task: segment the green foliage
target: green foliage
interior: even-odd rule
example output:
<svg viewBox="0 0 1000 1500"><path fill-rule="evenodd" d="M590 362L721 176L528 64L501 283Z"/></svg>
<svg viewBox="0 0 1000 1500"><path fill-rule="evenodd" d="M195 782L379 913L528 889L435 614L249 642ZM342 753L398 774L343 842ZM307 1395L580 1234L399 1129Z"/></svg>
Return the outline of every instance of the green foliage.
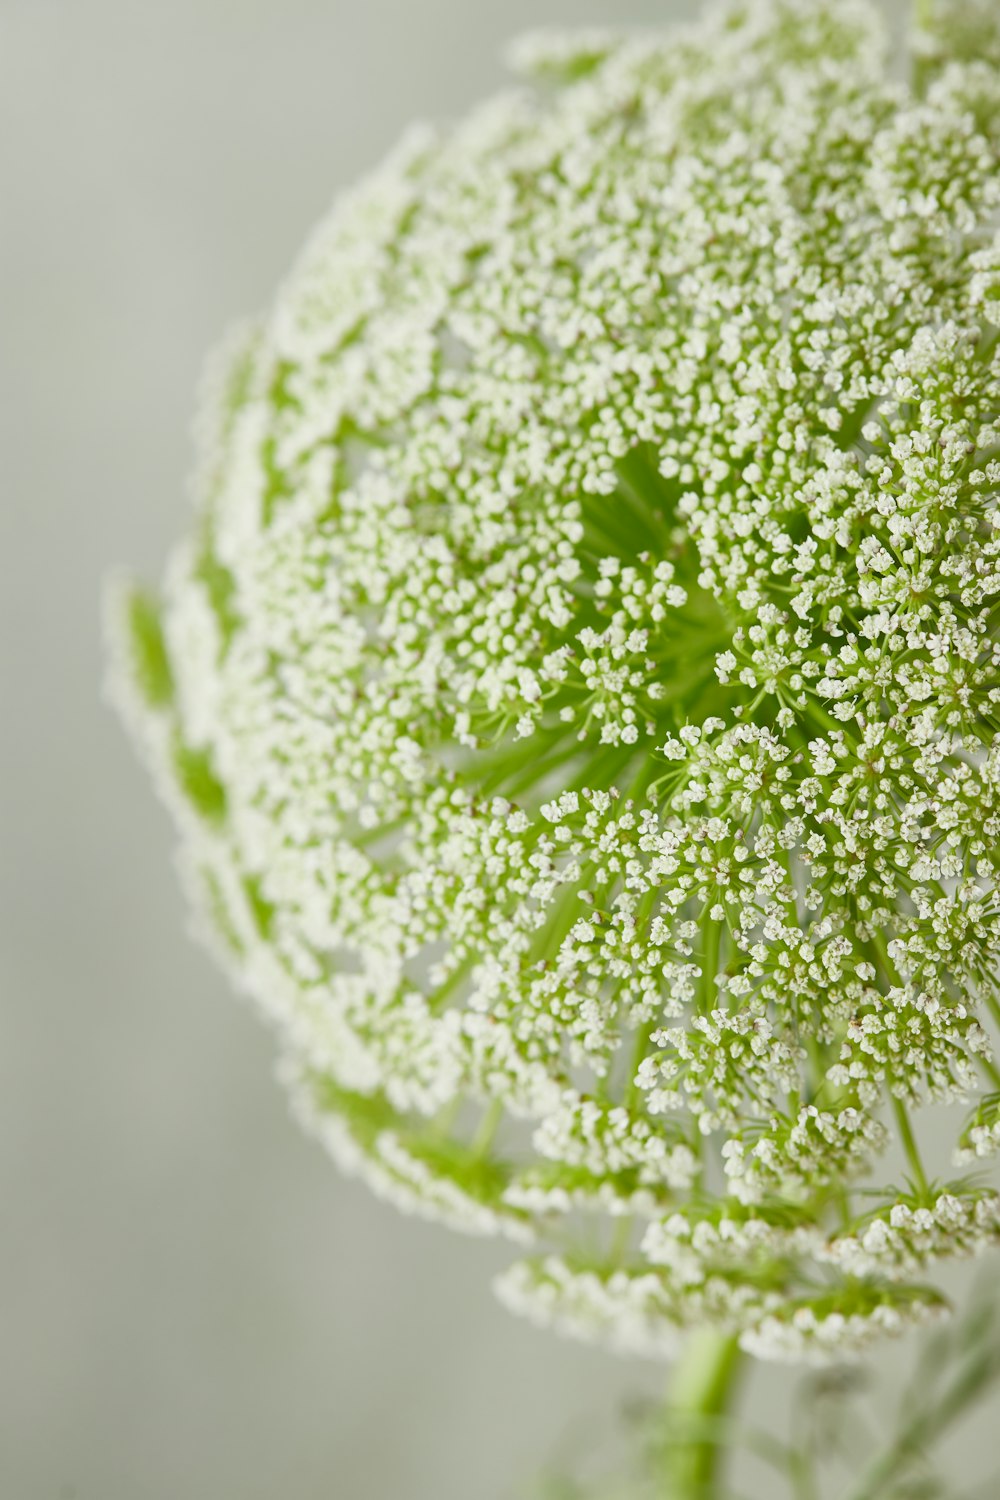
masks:
<svg viewBox="0 0 1000 1500"><path fill-rule="evenodd" d="M135 585L127 593L124 600L125 630L132 660L135 685L144 702L151 710L160 711L170 707L174 696L174 681L165 643L160 606L151 594Z"/></svg>
<svg viewBox="0 0 1000 1500"><path fill-rule="evenodd" d="M191 748L178 735L173 744L172 765L178 789L195 812L209 825L218 826L225 822L227 807L227 792L214 770L211 753L207 749Z"/></svg>

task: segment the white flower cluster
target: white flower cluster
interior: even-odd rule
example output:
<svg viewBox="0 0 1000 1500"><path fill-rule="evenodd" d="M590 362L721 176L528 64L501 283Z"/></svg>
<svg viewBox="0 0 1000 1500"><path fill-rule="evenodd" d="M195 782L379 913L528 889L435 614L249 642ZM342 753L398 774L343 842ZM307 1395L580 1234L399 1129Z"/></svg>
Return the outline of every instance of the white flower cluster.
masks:
<svg viewBox="0 0 1000 1500"><path fill-rule="evenodd" d="M757 1328L782 1299L778 1293L762 1294L737 1279L716 1277L679 1290L652 1269L612 1269L572 1263L564 1256L551 1254L542 1258L517 1261L496 1280L496 1291L505 1306L538 1324L584 1340L603 1342L620 1352L655 1358L674 1357L686 1329L698 1323Z"/></svg>
<svg viewBox="0 0 1000 1500"><path fill-rule="evenodd" d="M927 1202L913 1206L903 1200L874 1214L862 1231L834 1238L818 1251L818 1257L858 1278L886 1276L894 1279L915 1275L936 1259L950 1255L975 1254L987 1244L1000 1239L1000 1198L994 1193L956 1195L950 1192L928 1197Z"/></svg>
<svg viewBox="0 0 1000 1500"><path fill-rule="evenodd" d="M905 84L867 0L740 0L674 35L536 36L515 54L531 82L490 104L450 135L418 131L318 228L269 317L226 349L205 396L197 524L171 566L162 601L129 587L115 598L116 686L178 819L198 909L235 974L280 1026L301 1114L341 1161L399 1203L466 1228L539 1242L502 1282L506 1300L558 1325L657 1352L690 1324L717 1322L759 1354L806 1358L853 1349L940 1306L910 1275L998 1239L996 1204L977 1183L928 1184L911 1118L929 1102L963 1102L958 1151L977 1160L1000 1147L995 1030L1000 945L1000 24L991 3L934 3ZM879 1155L899 1136L911 1181L880 1193Z"/></svg>
<svg viewBox="0 0 1000 1500"><path fill-rule="evenodd" d="M857 1310L848 1310L848 1299L843 1299L843 1307L824 1297L783 1311L781 1316L767 1315L741 1336L741 1347L758 1358L799 1364L824 1365L832 1360L857 1359L888 1336L896 1336L910 1328L928 1325L940 1319L946 1310L942 1300L927 1291L916 1292L897 1302L884 1295L870 1294L865 1286Z"/></svg>

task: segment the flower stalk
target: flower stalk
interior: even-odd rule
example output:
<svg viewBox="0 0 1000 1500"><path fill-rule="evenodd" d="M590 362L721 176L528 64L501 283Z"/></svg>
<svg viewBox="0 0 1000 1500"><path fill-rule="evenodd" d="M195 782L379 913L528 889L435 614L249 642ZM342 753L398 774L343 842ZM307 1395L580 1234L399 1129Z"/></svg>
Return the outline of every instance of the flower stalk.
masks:
<svg viewBox="0 0 1000 1500"><path fill-rule="evenodd" d="M725 1454L724 1422L736 1397L743 1360L736 1337L711 1330L700 1330L689 1337L670 1381L667 1410L662 1500L720 1500Z"/></svg>

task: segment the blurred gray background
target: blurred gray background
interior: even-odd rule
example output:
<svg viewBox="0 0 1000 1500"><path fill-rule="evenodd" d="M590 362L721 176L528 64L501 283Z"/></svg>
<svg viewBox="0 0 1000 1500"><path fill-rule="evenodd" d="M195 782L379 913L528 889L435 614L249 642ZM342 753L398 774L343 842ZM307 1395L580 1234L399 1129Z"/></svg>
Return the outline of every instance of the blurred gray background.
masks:
<svg viewBox="0 0 1000 1500"><path fill-rule="evenodd" d="M2 848L0 918L0 1498L16 1500L500 1500L615 1420L626 1397L658 1390L664 1373L541 1336L499 1310L488 1284L504 1252L398 1216L340 1177L317 1148L296 1133L272 1076L272 1042L189 939L171 864L172 832L118 725L101 701L100 586L108 570L123 563L156 578L170 544L185 527L193 395L203 354L233 319L262 307L333 193L375 163L413 116L453 117L503 81L498 50L520 28L547 22L657 22L693 9L681 0L0 0L0 470ZM780 1399L784 1376L765 1381Z"/></svg>

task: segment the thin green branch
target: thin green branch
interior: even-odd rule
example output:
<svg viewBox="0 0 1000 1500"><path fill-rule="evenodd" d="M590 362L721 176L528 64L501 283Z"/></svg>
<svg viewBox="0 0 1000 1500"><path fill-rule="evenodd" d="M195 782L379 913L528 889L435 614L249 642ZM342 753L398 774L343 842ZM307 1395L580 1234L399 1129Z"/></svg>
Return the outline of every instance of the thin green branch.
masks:
<svg viewBox="0 0 1000 1500"><path fill-rule="evenodd" d="M928 1182L907 1110L902 1100L893 1096L892 1105L899 1133L915 1184L922 1194L927 1192Z"/></svg>

